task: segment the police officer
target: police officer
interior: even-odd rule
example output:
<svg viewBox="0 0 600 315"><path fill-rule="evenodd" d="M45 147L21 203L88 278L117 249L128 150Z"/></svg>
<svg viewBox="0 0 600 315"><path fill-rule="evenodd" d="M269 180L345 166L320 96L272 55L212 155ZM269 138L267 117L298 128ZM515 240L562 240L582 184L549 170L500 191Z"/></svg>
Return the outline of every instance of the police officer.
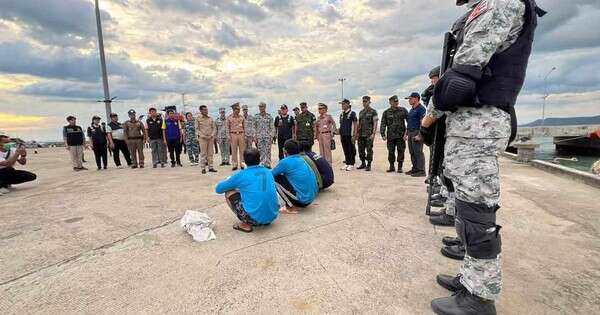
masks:
<svg viewBox="0 0 600 315"><path fill-rule="evenodd" d="M216 132L216 138L221 157L221 166L230 165L229 158L230 160L230 144L228 138L229 133L227 128L226 117L226 109L222 107L219 110L219 117L215 120Z"/></svg>
<svg viewBox="0 0 600 315"><path fill-rule="evenodd" d="M262 102L258 104L259 112L252 118L254 137L254 141L260 154L260 163L267 168L271 168L271 157L272 141L275 132L274 127L274 120L270 114L266 112L266 103Z"/></svg>
<svg viewBox="0 0 600 315"><path fill-rule="evenodd" d="M424 137L431 134L430 127L434 120L446 113L445 175L453 182L456 193L456 230L467 251L458 277L440 275L436 278L440 285L457 293L450 297L432 300L433 311L439 314L496 314L494 302L500 293L502 283L500 257L501 250L500 227L496 223L496 213L500 195L497 157L508 145L512 126L516 125L514 105L524 81L537 21L537 14L543 15L544 11L536 7L535 0L470 0L457 0L458 5L469 4L469 11L455 23L452 30L457 40L457 46L452 66L441 76L435 87L433 99L436 110L425 117L422 125Z"/></svg>
<svg viewBox="0 0 600 315"><path fill-rule="evenodd" d="M97 167L97 170L101 170L102 168L107 169L107 158L108 154L107 149L107 136L106 127L104 123L100 124L101 118L98 116L92 116L92 123L87 129L87 135L90 141L91 147L94 153Z"/></svg>
<svg viewBox="0 0 600 315"><path fill-rule="evenodd" d="M384 111L382 115L380 131L382 139L387 141L389 168L386 172L390 173L395 171L395 166L396 158L395 154L397 149L398 173L402 173L402 169L406 145L404 139L406 135L406 125L408 113L404 107L400 107L398 97L395 95L389 98L390 108Z"/></svg>
<svg viewBox="0 0 600 315"><path fill-rule="evenodd" d="M132 109L128 111L129 118L131 119L124 123L123 126L125 137L127 143L128 149L132 158L132 168L144 168L144 156L143 152L144 144L146 141L146 133L145 128L142 122L137 119L135 110Z"/></svg>
<svg viewBox="0 0 600 315"><path fill-rule="evenodd" d="M373 158L373 143L377 131L378 119L377 111L370 106L371 102L370 96L362 96L363 109L359 112L358 135L358 146L359 156L361 160L361 165L356 169L365 169L365 171L371 171L371 165Z"/></svg>
<svg viewBox="0 0 600 315"><path fill-rule="evenodd" d="M289 139L295 138L296 121L292 116L288 114L288 109L287 105L283 104L280 108L280 115L276 116L274 124L276 129L277 135L277 140L279 152L278 153L279 160L282 160L284 158L284 154L283 150L285 141Z"/></svg>
<svg viewBox="0 0 600 315"><path fill-rule="evenodd" d="M314 114L308 111L307 102L301 102L300 105L300 112L296 116L296 137L297 141L302 142L307 142L309 151L312 151L312 147L314 143L314 139L316 118Z"/></svg>
<svg viewBox="0 0 600 315"><path fill-rule="evenodd" d="M87 170L87 168L83 167L83 153L85 142L85 138L83 130L80 126L76 125L76 118L73 116L68 116L66 119L69 124L63 127L63 138L65 145L66 150L69 151L70 156L73 166L73 170L76 171Z"/></svg>
<svg viewBox="0 0 600 315"><path fill-rule="evenodd" d="M238 170L238 168L244 169L243 162L243 153L245 149L246 145L245 137L247 126L246 127L247 122L244 117L240 113L240 106L237 102L231 105L232 110L232 114L228 116L226 121L228 133L228 138L231 144L231 151L233 162L233 171Z"/></svg>

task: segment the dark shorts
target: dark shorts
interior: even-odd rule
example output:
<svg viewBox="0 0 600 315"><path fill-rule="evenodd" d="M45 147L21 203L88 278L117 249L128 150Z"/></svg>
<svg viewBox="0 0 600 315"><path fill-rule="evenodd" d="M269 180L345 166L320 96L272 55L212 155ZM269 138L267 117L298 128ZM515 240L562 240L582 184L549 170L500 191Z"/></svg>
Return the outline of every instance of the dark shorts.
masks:
<svg viewBox="0 0 600 315"><path fill-rule="evenodd" d="M240 221L253 226L258 226L259 224L253 219L250 216L244 209L242 203L241 195L238 191L237 193L231 195L231 196L227 197L230 203L231 207L231 209Z"/></svg>
<svg viewBox="0 0 600 315"><path fill-rule="evenodd" d="M284 201L288 207L295 206L303 208L308 206L311 203L306 204L302 203L298 200L297 194L294 188L287 178L283 175L277 175L275 179L277 191L280 196Z"/></svg>

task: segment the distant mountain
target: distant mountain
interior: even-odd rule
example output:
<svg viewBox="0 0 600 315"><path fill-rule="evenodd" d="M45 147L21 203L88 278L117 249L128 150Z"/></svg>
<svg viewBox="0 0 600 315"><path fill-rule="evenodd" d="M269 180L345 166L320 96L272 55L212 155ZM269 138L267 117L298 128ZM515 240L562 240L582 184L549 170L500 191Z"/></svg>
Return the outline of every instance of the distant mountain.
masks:
<svg viewBox="0 0 600 315"><path fill-rule="evenodd" d="M543 125L546 126L557 126L580 125L600 125L600 114L599 116L581 117L556 118L546 118ZM539 119L532 122L525 124L519 126L521 127L535 127L542 126L542 119Z"/></svg>

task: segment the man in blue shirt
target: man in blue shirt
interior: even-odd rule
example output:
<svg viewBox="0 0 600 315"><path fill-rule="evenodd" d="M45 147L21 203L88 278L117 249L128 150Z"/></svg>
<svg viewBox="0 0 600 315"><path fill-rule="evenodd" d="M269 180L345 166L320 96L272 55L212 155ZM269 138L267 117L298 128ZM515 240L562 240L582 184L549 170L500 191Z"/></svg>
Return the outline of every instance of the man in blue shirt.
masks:
<svg viewBox="0 0 600 315"><path fill-rule="evenodd" d="M409 101L411 108L408 114L408 125L407 127L408 131L404 141L408 141L409 152L411 156L412 168L410 171L405 173L414 177L426 177L425 168L425 159L423 151L423 142L419 132L422 120L426 113L426 109L420 102L420 94L414 91L411 95L405 98Z"/></svg>
<svg viewBox="0 0 600 315"><path fill-rule="evenodd" d="M263 225L267 225L274 221L278 215L279 205L273 175L267 168L259 165L260 161L260 152L255 148L247 148L243 154L247 168L236 173L217 184L215 191L220 194L224 193L229 206L241 222L233 226L234 229L248 233L253 231L253 226Z"/></svg>
<svg viewBox="0 0 600 315"><path fill-rule="evenodd" d="M284 143L284 149L286 157L271 171L275 178L276 186L279 196L285 201L285 206L280 211L293 214L298 213L296 207L306 207L312 203L318 194L318 186L316 176L309 166L300 154L299 144L296 140L290 139Z"/></svg>
<svg viewBox="0 0 600 315"><path fill-rule="evenodd" d="M320 155L310 150L310 146L309 143L301 141L300 144L300 149L301 153L307 156L314 164L318 173L319 174L314 174L318 177L321 177L322 187L318 187L321 189L325 189L331 186L334 182L334 173L331 164Z"/></svg>

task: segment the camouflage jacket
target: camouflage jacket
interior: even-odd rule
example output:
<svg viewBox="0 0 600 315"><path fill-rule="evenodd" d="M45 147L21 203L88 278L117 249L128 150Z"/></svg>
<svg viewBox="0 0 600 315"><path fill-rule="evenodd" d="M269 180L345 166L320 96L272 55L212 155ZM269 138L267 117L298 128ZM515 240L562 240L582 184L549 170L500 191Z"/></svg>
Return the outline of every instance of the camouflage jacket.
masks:
<svg viewBox="0 0 600 315"><path fill-rule="evenodd" d="M300 113L296 116L297 130L297 139L314 139L314 128L316 121L315 115L308 111L305 113Z"/></svg>
<svg viewBox="0 0 600 315"><path fill-rule="evenodd" d="M275 135L274 128L274 120L270 114L266 113L264 116L259 113L254 115L252 120L254 135L254 137L259 138L270 138Z"/></svg>
<svg viewBox="0 0 600 315"><path fill-rule="evenodd" d="M395 108L390 108L384 111L382 115L380 129L381 136L391 140L401 138L403 138L404 134L406 130L406 125L407 121L408 111L403 107L399 106Z"/></svg>
<svg viewBox="0 0 600 315"><path fill-rule="evenodd" d="M358 132L359 136L370 136L373 134L376 123L378 119L377 111L370 107L368 109L364 109L360 111L359 116L359 123Z"/></svg>
<svg viewBox="0 0 600 315"><path fill-rule="evenodd" d="M216 129L216 138L219 139L226 139L228 136L228 132L227 128L226 119L221 119L220 115L215 121Z"/></svg>

